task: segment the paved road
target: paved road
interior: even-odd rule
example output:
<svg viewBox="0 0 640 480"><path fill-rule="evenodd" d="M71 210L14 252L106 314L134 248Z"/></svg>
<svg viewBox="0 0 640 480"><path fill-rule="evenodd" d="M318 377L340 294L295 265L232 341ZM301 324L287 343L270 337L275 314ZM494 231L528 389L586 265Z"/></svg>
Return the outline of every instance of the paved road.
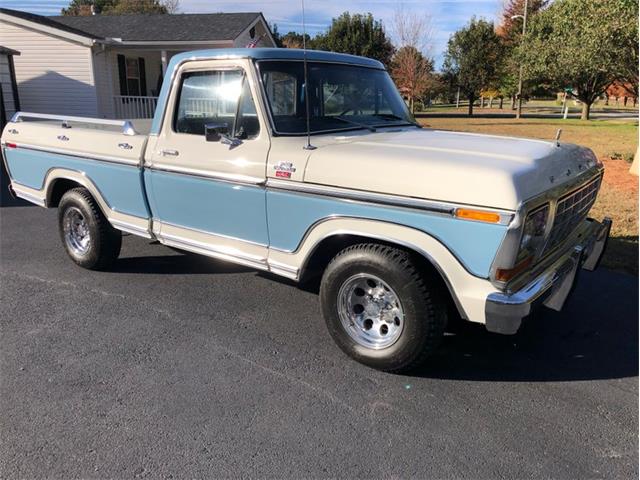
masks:
<svg viewBox="0 0 640 480"><path fill-rule="evenodd" d="M412 377L383 374L350 361L333 345L319 314L317 295L262 274L189 255L184 255L128 235L115 273L95 273L76 268L64 255L55 230L55 212L32 207L1 208L1 356L0 475L4 478L135 478L305 477L432 478L632 478L638 476L638 298L637 279L605 271L585 275L564 314L546 313L537 317L516 337L500 337L475 327L449 337L429 366Z"/></svg>

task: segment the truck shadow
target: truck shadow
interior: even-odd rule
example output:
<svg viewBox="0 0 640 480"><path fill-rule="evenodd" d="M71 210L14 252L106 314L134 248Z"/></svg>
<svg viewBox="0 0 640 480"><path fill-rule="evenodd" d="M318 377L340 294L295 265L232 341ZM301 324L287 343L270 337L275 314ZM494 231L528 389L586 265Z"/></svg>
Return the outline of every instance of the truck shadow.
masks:
<svg viewBox="0 0 640 480"><path fill-rule="evenodd" d="M422 368L413 372L413 376L459 380L490 381L566 381L634 377L638 375L638 278L601 270L596 273L583 275L573 295L568 301L563 312L541 309L528 319L516 336L503 336L487 332L482 325L467 324L455 334L446 336L440 349Z"/></svg>
<svg viewBox="0 0 640 480"><path fill-rule="evenodd" d="M449 330L436 354L429 358L425 366L413 372L409 376L470 381L525 382L571 381L633 377L638 375L638 281L637 277L601 269L594 273L582 272L576 290L561 313L542 308L526 320L518 334L510 337L487 332L483 325L462 322ZM316 282L300 285L290 280L268 273L193 254L167 251L160 255L119 258L113 268L113 272L128 273L191 275L212 275L248 273L314 294L318 294Z"/></svg>
<svg viewBox="0 0 640 480"><path fill-rule="evenodd" d="M188 253L177 252L170 254L152 256L128 257L119 258L110 270L117 273L153 274L174 274L178 275L193 274L226 274L252 272L253 270L249 268L227 262L220 261L204 256Z"/></svg>

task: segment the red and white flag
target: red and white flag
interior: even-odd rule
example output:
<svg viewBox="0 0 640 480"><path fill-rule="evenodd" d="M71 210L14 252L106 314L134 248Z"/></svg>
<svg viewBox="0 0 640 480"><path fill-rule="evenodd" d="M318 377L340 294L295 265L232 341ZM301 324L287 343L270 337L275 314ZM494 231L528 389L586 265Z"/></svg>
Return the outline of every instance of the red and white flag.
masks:
<svg viewBox="0 0 640 480"><path fill-rule="evenodd" d="M245 48L256 48L259 42L265 34L264 34L247 44Z"/></svg>

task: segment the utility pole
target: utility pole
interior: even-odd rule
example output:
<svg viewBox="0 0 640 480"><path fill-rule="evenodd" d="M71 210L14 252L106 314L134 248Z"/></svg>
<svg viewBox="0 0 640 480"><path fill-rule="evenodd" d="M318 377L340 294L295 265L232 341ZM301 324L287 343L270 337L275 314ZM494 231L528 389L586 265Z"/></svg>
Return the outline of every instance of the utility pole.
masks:
<svg viewBox="0 0 640 480"><path fill-rule="evenodd" d="M516 114L516 118L519 119L521 118L522 108L522 98L523 76L523 66L521 62L519 71L518 94L517 110ZM518 15L511 18L522 18L523 20L522 36L523 40L526 32L526 28L528 11L528 0L525 0L524 7L524 15Z"/></svg>

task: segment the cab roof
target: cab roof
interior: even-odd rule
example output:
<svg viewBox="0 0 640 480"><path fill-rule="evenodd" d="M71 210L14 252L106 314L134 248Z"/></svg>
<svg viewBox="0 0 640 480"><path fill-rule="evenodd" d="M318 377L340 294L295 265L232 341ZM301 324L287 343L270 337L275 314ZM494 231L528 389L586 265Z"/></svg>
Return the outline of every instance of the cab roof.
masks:
<svg viewBox="0 0 640 480"><path fill-rule="evenodd" d="M305 51L301 49L277 48L231 48L227 49L213 49L189 51L178 54L172 57L170 67L187 60L194 59L239 58L250 58L258 60L303 60L305 55ZM364 57L346 54L314 50L306 50L306 57L308 61L316 61L342 63L363 66L373 68L384 69L383 64L376 60Z"/></svg>

